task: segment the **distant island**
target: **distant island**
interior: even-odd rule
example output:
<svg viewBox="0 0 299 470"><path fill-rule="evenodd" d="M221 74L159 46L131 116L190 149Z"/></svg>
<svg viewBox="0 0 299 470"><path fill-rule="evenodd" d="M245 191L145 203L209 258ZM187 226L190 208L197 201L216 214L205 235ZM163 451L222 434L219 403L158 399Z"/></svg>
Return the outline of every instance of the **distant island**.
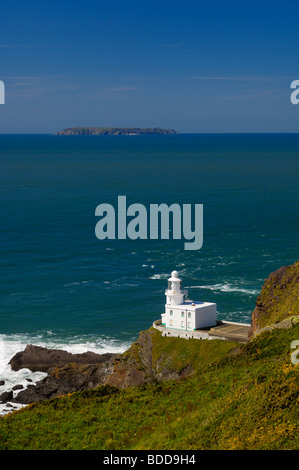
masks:
<svg viewBox="0 0 299 470"><path fill-rule="evenodd" d="M171 129L151 128L124 128L102 127L73 127L64 129L56 133L56 135L173 135L180 134L176 131Z"/></svg>

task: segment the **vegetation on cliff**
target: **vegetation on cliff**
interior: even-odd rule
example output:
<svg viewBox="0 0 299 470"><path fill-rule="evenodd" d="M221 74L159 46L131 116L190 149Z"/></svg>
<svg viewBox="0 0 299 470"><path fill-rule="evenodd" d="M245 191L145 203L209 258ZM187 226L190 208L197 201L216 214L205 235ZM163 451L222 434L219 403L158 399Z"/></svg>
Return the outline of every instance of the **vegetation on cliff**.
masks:
<svg viewBox="0 0 299 470"><path fill-rule="evenodd" d="M188 361L187 356L191 351L193 372L189 377L161 382L153 382L137 387L122 389L107 385L34 404L0 419L0 449L167 449L297 449L299 444L298 421L298 366L290 361L290 344L299 337L299 324L288 329L277 329L260 334L249 343L240 345L220 340L187 340L176 338L162 338L159 332L153 331L154 355L162 352L162 361L169 362L168 367L184 368ZM168 358L168 352L173 352L172 358Z"/></svg>
<svg viewBox="0 0 299 470"><path fill-rule="evenodd" d="M269 275L263 285L261 292L256 301L256 306L252 314L251 325L251 336L265 328L274 325L291 317L295 317L299 315L299 260L292 265L288 266L284 266Z"/></svg>
<svg viewBox="0 0 299 470"><path fill-rule="evenodd" d="M272 315L265 309L266 325L271 325L274 319L276 327L260 328L263 323L260 316L255 324L255 334L247 344L218 340L203 340L162 337L160 332L152 328L141 333L137 341L112 363L113 372L105 383L93 389L73 393L32 404L21 410L9 414L0 419L0 449L28 449L32 450L65 449L106 449L190 450L243 449L270 450L299 449L298 421L299 381L299 361L294 359L292 344L299 342L299 326L296 308L298 298L296 280L298 262L291 269L285 268L271 277L272 285L266 281L263 289L275 295L276 303L268 299ZM280 288L278 281L279 276L285 288ZM263 296L264 306L268 297Z"/></svg>
<svg viewBox="0 0 299 470"><path fill-rule="evenodd" d="M71 128L67 128L56 133L56 135L174 135L179 133L171 129L151 128L122 128L100 127L73 127Z"/></svg>

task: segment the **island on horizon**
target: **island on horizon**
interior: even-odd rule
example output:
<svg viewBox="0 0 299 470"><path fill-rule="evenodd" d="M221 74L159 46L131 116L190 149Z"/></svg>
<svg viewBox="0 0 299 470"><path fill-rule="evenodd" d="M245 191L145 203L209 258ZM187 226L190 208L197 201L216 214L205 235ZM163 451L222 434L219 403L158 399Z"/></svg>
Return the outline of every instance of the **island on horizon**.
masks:
<svg viewBox="0 0 299 470"><path fill-rule="evenodd" d="M56 133L56 135L175 135L180 133L172 129L162 129L158 127L154 128L125 128L103 127L73 127L64 129Z"/></svg>

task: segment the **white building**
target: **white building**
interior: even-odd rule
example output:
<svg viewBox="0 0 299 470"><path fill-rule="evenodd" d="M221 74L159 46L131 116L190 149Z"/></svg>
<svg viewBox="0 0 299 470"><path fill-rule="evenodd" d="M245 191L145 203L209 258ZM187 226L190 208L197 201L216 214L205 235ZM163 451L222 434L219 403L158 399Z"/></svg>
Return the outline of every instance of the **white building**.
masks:
<svg viewBox="0 0 299 470"><path fill-rule="evenodd" d="M216 324L216 304L207 302L195 301L190 301L186 300L187 292L186 290L182 290L181 279L179 279L177 271L173 271L170 278L168 280L168 288L165 292L166 298L165 313L161 314L162 320L162 324L167 328L172 328L190 331L215 326Z"/></svg>

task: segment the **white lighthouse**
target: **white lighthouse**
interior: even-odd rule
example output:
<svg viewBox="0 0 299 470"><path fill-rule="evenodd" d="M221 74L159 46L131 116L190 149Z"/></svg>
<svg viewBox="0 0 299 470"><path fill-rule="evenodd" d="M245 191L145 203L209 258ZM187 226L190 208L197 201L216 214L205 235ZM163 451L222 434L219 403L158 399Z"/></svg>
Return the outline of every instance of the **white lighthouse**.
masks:
<svg viewBox="0 0 299 470"><path fill-rule="evenodd" d="M165 312L161 316L163 325L167 328L171 328L190 331L215 326L217 322L216 315L216 304L207 302L197 301L191 301L186 299L187 291L182 289L182 282L178 275L178 271L173 271L170 278L168 280L168 288L165 292L166 298Z"/></svg>
<svg viewBox="0 0 299 470"><path fill-rule="evenodd" d="M168 280L168 288L165 292L167 300L166 304L173 305L178 305L183 303L184 301L184 291L181 290L181 283L182 283L181 279L179 279L177 271L173 271L170 278Z"/></svg>

